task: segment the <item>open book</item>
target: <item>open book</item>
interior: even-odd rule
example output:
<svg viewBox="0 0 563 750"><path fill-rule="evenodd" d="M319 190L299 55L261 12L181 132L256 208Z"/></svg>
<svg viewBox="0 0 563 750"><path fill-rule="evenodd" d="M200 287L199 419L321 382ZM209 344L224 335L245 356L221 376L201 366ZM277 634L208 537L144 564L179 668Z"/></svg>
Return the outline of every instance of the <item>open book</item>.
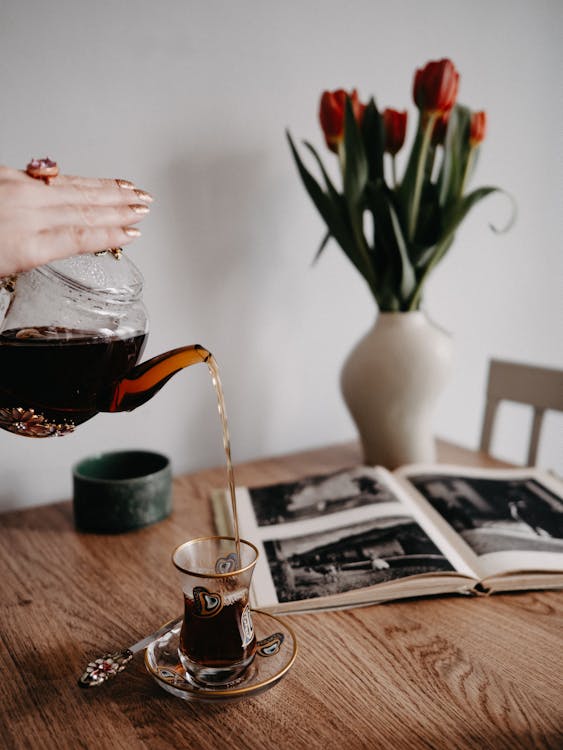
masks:
<svg viewBox="0 0 563 750"><path fill-rule="evenodd" d="M238 487L236 495L241 537L256 543L261 554L253 577L252 606L275 612L301 612L357 606L403 598L451 593L481 593L563 587L563 482L533 469L489 470L439 465L415 465L401 468L392 473L383 468L357 467L327 475L307 477L297 481L254 488ZM230 499L224 491L214 491L212 498L216 525L219 534L233 535Z"/></svg>

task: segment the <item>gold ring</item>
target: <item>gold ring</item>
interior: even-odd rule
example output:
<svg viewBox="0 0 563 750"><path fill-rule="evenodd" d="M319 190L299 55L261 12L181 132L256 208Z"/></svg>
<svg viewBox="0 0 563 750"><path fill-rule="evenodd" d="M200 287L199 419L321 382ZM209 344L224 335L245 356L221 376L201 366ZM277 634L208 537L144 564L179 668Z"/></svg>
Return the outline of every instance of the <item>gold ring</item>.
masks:
<svg viewBox="0 0 563 750"><path fill-rule="evenodd" d="M26 168L26 174L35 179L42 180L45 184L49 185L54 178L58 176L59 173L58 164L47 157L42 159L32 159L28 164Z"/></svg>

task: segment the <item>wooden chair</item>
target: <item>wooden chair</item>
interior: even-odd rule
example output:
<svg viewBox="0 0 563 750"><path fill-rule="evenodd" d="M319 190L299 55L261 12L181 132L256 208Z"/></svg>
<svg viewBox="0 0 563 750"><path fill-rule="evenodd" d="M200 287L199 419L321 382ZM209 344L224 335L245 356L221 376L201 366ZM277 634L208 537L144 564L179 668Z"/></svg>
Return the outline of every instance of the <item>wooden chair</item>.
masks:
<svg viewBox="0 0 563 750"><path fill-rule="evenodd" d="M527 464L531 466L536 464L541 427L545 410L563 411L563 370L526 365L508 361L491 359L489 369L485 409L480 442L480 450L490 452L492 434L497 408L500 402L504 400L526 404L533 407L534 415L528 450Z"/></svg>

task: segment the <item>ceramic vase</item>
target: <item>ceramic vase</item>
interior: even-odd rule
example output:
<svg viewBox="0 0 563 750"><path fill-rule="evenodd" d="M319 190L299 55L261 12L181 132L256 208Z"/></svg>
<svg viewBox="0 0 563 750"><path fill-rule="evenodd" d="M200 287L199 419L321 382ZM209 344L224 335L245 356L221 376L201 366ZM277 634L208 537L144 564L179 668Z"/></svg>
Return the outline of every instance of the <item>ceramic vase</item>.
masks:
<svg viewBox="0 0 563 750"><path fill-rule="evenodd" d="M430 321L422 311L401 313L379 313L374 325L353 349L344 364L341 375L341 388L346 403L359 431L366 464L384 466L390 469L410 463L435 461L435 442L433 430L433 418L436 402L445 387L451 372L453 347L450 335Z"/></svg>

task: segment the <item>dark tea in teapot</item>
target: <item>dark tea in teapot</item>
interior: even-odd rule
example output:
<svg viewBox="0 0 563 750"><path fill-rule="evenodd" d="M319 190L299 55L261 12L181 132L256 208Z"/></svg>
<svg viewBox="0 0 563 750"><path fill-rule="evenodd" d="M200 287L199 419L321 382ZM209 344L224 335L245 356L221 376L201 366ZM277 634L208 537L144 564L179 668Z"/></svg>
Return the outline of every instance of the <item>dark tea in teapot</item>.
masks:
<svg viewBox="0 0 563 750"><path fill-rule="evenodd" d="M43 425L50 423L65 431L65 426L77 426L103 409L118 382L132 370L142 354L147 337L146 333L134 334L128 338L101 335L98 331L92 331L47 326L43 327L5 330L0 335L0 408L3 412L20 409L25 412L32 409L44 417ZM43 437L43 431L38 423L35 435L31 425L25 426L25 419L20 429L31 436ZM20 431L16 420L15 431Z"/></svg>

